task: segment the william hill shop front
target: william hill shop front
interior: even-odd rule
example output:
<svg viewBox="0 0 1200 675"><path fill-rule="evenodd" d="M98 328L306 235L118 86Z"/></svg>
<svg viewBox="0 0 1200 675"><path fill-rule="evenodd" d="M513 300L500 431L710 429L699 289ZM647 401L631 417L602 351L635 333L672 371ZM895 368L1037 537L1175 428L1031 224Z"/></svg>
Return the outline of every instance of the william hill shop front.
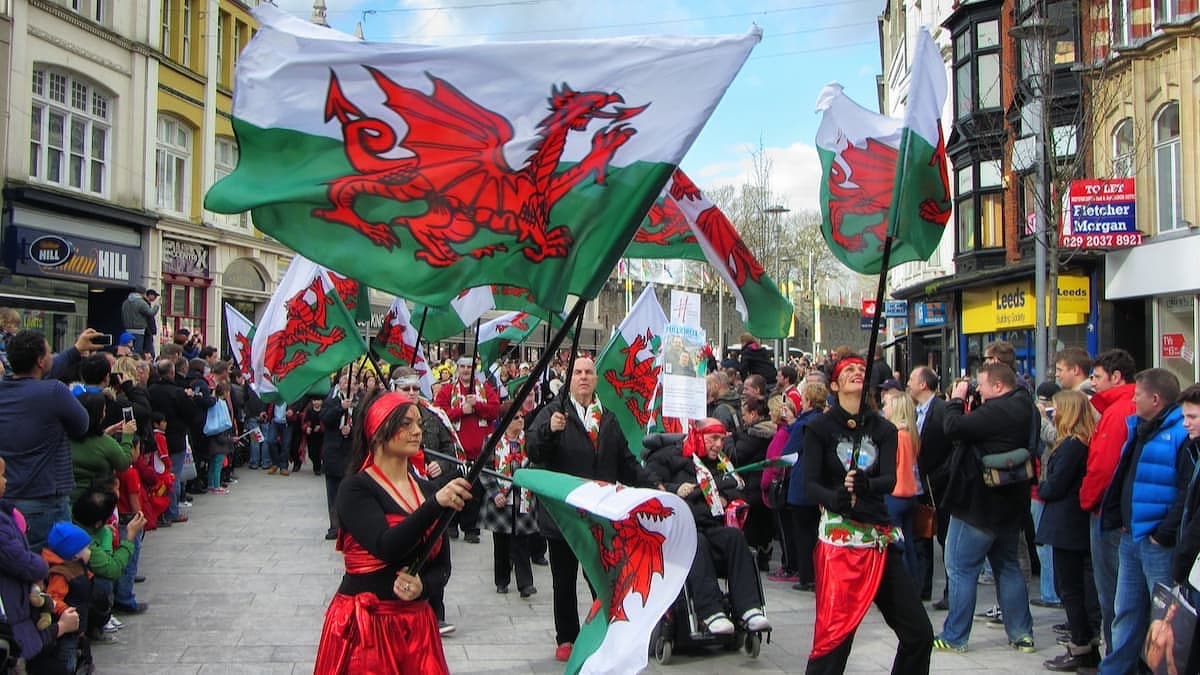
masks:
<svg viewBox="0 0 1200 675"><path fill-rule="evenodd" d="M1033 343L1036 311L1036 300L1032 279L1024 279L987 287L962 291L962 316L960 336L960 369L965 373L972 373L982 363L985 346L990 342L1003 340L1012 343L1016 349L1018 370L1023 373L1033 372L1034 358L1031 348ZM1059 347L1083 346L1093 355L1098 352L1099 342L1094 318L1098 315L1090 278L1082 275L1061 275L1058 280L1058 304L1057 319ZM1050 303L1047 297L1047 315Z"/></svg>

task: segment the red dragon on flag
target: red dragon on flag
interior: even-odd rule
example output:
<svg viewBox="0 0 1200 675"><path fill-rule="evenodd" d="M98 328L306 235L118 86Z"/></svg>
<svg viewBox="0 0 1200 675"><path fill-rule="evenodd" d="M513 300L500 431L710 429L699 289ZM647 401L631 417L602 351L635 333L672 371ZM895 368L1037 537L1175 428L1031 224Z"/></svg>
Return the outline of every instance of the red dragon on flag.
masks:
<svg viewBox="0 0 1200 675"><path fill-rule="evenodd" d="M268 335L264 357L265 370L272 380L279 381L286 377L291 371L305 363L311 354L319 354L346 337L344 331L339 325L330 329L327 316L328 308L333 306L336 299L327 295L322 278L318 276L314 278L311 284L289 299L286 304L286 322L283 328Z"/></svg>
<svg viewBox="0 0 1200 675"><path fill-rule="evenodd" d="M672 200L661 200L652 205L647 215L648 224L641 227L634 236L633 243L669 246L680 244L693 244L697 241L685 216L680 210L676 202Z"/></svg>
<svg viewBox="0 0 1200 675"><path fill-rule="evenodd" d="M573 241L567 226L548 227L551 209L564 196L594 173L597 185L605 182L607 169L616 151L637 132L625 122L641 113L647 106L625 108L620 94L596 91L576 92L566 84L553 88L549 101L550 114L538 123L540 139L526 163L515 169L509 166L502 149L515 137L510 121L476 103L446 80L427 74L433 85L432 95L396 83L378 70L366 67L385 96L384 105L402 118L408 129L402 142L388 123L365 115L343 92L336 75L331 73L325 108L325 121L336 119L342 127L347 159L358 173L330 181L328 197L333 207L314 209L315 217L350 227L388 250L400 244L393 227L406 227L419 246L414 256L434 267L448 267L465 255L479 259L507 249L506 243L490 243L461 252L456 248L475 239L482 229L514 238L529 261L566 256ZM398 216L388 223L367 222L354 208L357 197L365 195L404 202L422 200L429 206L423 214ZM569 132L585 130L592 119L605 119L614 122L592 135L591 150L583 159L566 169L558 170ZM399 147L413 156L395 158L387 156Z"/></svg>
<svg viewBox="0 0 1200 675"><path fill-rule="evenodd" d="M614 370L605 371L605 378L618 396L625 400L626 405L642 429L646 428L654 413L650 406L655 394L662 369L661 365L656 365L654 354L657 350L657 339L649 331L636 335L632 343L620 350L625 356L624 366L619 373ZM648 355L639 361L638 354L644 350L648 350Z"/></svg>
<svg viewBox="0 0 1200 675"><path fill-rule="evenodd" d="M644 518L660 522L674 514L674 510L662 504L659 499L655 498L646 501L630 511L627 517L612 522L613 534L606 545L606 530L598 525L592 525L591 531L600 552L601 563L606 571L618 570L612 585L612 593L609 611L609 621L628 621L624 605L625 599L634 593L640 594L644 605L649 598L654 575L663 575L665 571L664 563L663 544L666 538L663 534L648 530L639 519ZM601 608L600 601L595 600L588 616L589 622Z"/></svg>

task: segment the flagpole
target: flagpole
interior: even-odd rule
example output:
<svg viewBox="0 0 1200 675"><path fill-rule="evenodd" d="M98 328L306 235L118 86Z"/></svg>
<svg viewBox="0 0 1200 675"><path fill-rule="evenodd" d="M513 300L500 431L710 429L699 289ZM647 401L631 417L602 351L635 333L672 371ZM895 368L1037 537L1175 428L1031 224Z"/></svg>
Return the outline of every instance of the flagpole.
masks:
<svg viewBox="0 0 1200 675"><path fill-rule="evenodd" d="M475 368L478 361L479 331L480 333L480 319L476 318L474 341L472 352L471 375L471 385L468 393L473 396L476 392L476 379L474 375Z"/></svg>
<svg viewBox="0 0 1200 675"><path fill-rule="evenodd" d="M872 318L867 354L865 359L867 366L860 401L859 411L857 415L856 431L850 466L851 470L858 466L862 434L865 426L864 422L868 408L868 402L869 390L867 385L874 358L883 311L884 297L886 290L887 272L889 267L893 241L890 228L885 238L881 261L881 269L877 286L875 302L876 309Z"/></svg>
<svg viewBox="0 0 1200 675"><path fill-rule="evenodd" d="M562 325L556 332L526 381L522 385L515 398L516 401L524 401L537 383L539 377L548 367L554 352L561 344L565 338L573 321L581 322L586 300L581 298L575 304ZM508 426L521 410L521 405L512 405L507 412L498 422L484 445L479 456L470 466L465 477L468 483L473 485L483 471L485 466L491 462L498 444ZM428 560L433 545L440 540L448 528L454 511L443 506L434 530L436 534L422 550L408 570L410 574L417 575Z"/></svg>
<svg viewBox="0 0 1200 675"><path fill-rule="evenodd" d="M421 318L418 326L417 333L414 345L414 362L416 357L416 350L421 348L421 342L428 312L428 306L426 305L423 310ZM427 357L425 361L429 361Z"/></svg>
<svg viewBox="0 0 1200 675"><path fill-rule="evenodd" d="M449 462L457 466L461 467L466 465L460 459L454 456L426 449L423 449L423 453L426 457L430 457ZM484 468L481 473L502 480L512 482L513 478L493 470Z"/></svg>

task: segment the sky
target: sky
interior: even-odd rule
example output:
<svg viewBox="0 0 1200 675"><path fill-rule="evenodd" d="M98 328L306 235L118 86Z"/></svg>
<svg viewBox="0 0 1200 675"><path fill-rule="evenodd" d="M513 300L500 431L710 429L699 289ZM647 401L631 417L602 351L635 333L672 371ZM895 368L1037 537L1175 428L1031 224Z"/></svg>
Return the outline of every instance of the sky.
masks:
<svg viewBox="0 0 1200 675"><path fill-rule="evenodd" d="M877 18L886 0L326 0L330 26L351 34L361 21L365 40L453 45L493 41L593 38L653 34L702 36L745 33L756 23L764 35L680 166L703 188L747 183L751 172L751 153L761 145L772 164L771 187L779 204L796 211L818 208L819 160L813 144L819 118L813 107L823 86L833 81L841 83L850 97L869 109L877 109L876 78L880 71ZM282 9L307 20L312 14L312 0L274 0Z"/></svg>

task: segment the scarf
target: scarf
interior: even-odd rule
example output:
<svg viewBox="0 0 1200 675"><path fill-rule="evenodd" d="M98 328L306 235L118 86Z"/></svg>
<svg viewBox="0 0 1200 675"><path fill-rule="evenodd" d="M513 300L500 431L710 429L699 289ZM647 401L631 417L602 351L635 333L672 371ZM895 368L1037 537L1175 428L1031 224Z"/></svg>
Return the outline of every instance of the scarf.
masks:
<svg viewBox="0 0 1200 675"><path fill-rule="evenodd" d="M451 407L460 407L466 396L471 393L462 384L460 380L455 380L452 387L452 393L450 403ZM487 403L483 386L477 386L473 395L476 397L476 403ZM490 424L476 412L471 414L476 417L476 422L479 427L486 427ZM453 423L452 429L461 430L462 417L460 420Z"/></svg>
<svg viewBox="0 0 1200 675"><path fill-rule="evenodd" d="M723 517L725 510L725 502L716 488L714 477L710 471L703 463L699 455L693 453L691 457L696 473L697 483L713 517Z"/></svg>
<svg viewBox="0 0 1200 675"><path fill-rule="evenodd" d="M511 477L515 471L528 465L529 461L526 451L526 439L523 430L515 440L505 436L498 445L494 457L495 468L498 472ZM529 513L532 502L532 494L527 488L520 488L519 499L515 505L520 513ZM500 494L508 495L513 485L501 483Z"/></svg>

